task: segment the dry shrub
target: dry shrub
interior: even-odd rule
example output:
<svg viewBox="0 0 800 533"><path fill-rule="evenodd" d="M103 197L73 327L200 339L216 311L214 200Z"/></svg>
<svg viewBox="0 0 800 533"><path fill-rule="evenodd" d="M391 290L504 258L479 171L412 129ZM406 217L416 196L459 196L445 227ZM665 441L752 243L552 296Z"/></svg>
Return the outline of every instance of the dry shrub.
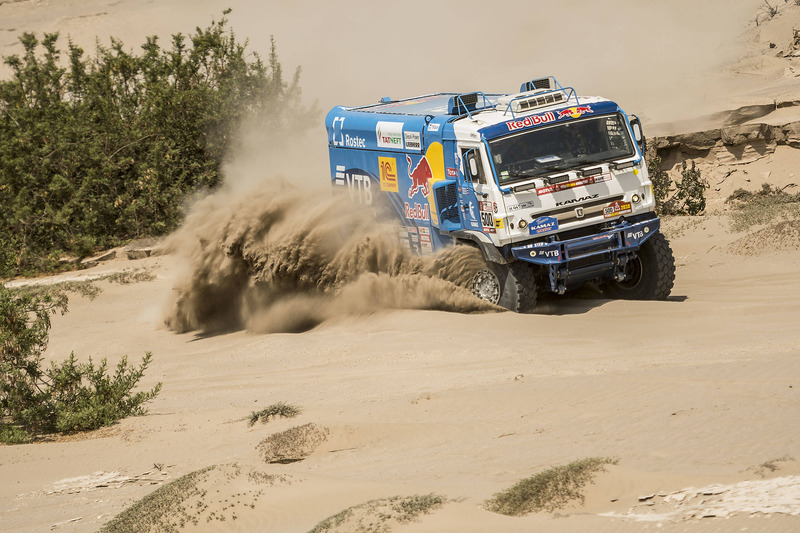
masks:
<svg viewBox="0 0 800 533"><path fill-rule="evenodd" d="M266 463L288 463L300 461L312 454L317 447L327 439L329 432L327 428L321 427L311 423L294 427L282 432L271 435L257 445L257 449Z"/></svg>
<svg viewBox="0 0 800 533"><path fill-rule="evenodd" d="M417 519L421 515L426 514L444 505L447 499L435 494L404 497L398 496L373 500L351 507L318 523L309 533L361 532L368 533L382 533L391 531L391 523L405 524Z"/></svg>
<svg viewBox="0 0 800 533"><path fill-rule="evenodd" d="M554 467L522 480L510 488L496 495L486 502L487 509L494 512L510 516L519 516L543 510L550 512L563 507L573 500L585 501L581 490L585 484L592 482L595 473L604 470L606 464L617 464L618 460L605 457L594 457L571 462L567 465Z"/></svg>

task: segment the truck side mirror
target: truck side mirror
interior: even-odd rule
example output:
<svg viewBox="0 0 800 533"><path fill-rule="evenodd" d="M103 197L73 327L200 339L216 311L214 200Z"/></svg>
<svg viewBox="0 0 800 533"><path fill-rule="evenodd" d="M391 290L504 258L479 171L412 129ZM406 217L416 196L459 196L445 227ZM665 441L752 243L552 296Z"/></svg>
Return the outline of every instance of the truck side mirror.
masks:
<svg viewBox="0 0 800 533"><path fill-rule="evenodd" d="M469 170L472 180L478 179L479 173L477 163L475 159L474 154L471 154L468 161L469 163Z"/></svg>
<svg viewBox="0 0 800 533"><path fill-rule="evenodd" d="M640 120L637 116L633 115L630 121L630 125L636 142L643 154L646 150L646 140L643 133Z"/></svg>
<svg viewBox="0 0 800 533"><path fill-rule="evenodd" d="M465 181L472 183L485 183L485 179L480 159L480 152L476 149L470 149L464 152L465 166L466 166L465 173Z"/></svg>

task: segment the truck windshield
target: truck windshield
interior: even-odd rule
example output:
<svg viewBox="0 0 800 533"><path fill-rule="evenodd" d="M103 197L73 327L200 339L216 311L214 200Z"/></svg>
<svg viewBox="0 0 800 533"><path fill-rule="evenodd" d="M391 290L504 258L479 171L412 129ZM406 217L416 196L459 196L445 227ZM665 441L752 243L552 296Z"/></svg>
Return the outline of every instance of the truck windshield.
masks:
<svg viewBox="0 0 800 533"><path fill-rule="evenodd" d="M633 156L635 151L623 117L619 113L612 115L607 115L582 119L513 134L490 141L489 145L498 180L501 185L550 173Z"/></svg>

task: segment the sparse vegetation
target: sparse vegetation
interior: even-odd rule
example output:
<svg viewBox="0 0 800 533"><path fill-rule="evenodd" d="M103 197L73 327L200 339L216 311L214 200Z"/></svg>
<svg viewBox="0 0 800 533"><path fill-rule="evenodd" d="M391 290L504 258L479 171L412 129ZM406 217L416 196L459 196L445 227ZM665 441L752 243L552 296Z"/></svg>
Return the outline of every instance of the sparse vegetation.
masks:
<svg viewBox="0 0 800 533"><path fill-rule="evenodd" d="M254 509L269 486L291 482L287 475L271 475L234 463L207 467L187 474L147 495L116 516L99 531L106 533L135 533L144 532L174 533L188 527L208 530L209 523L235 521ZM245 527L247 531L253 529Z"/></svg>
<svg viewBox="0 0 800 533"><path fill-rule="evenodd" d="M199 497L201 501L206 492L198 488L198 484L207 478L210 471L217 467L211 466L187 474L159 488L135 503L106 524L99 532L104 533L133 533L145 531L156 531L166 533L176 533L186 524L198 525L199 520L197 514L188 512L184 502L194 497Z"/></svg>
<svg viewBox="0 0 800 533"><path fill-rule="evenodd" d="M329 433L329 429L311 423L294 427L282 432L271 435L258 444L257 448L266 463L289 463L302 460L309 456L317 447L327 439Z"/></svg>
<svg viewBox="0 0 800 533"><path fill-rule="evenodd" d="M764 479L769 474L774 472L780 469L780 465L777 463L785 463L794 461L794 458L786 454L785 456L768 461L767 461L755 467L748 468L748 470L752 471Z"/></svg>
<svg viewBox="0 0 800 533"><path fill-rule="evenodd" d="M269 406L266 408L256 412L251 413L248 419L248 425L253 426L256 422L260 421L264 423L268 422L270 418L280 417L283 418L292 418L298 416L302 411L299 407L282 402L278 402Z"/></svg>
<svg viewBox="0 0 800 533"><path fill-rule="evenodd" d="M741 188L734 191L725 201L731 208L732 223L730 228L734 231L744 231L755 225L768 224L777 218L786 219L800 217L800 192L792 194L786 192L785 188L778 188L763 182L761 190L754 192L747 191Z"/></svg>
<svg viewBox="0 0 800 533"><path fill-rule="evenodd" d="M106 275L97 279L100 280L106 280L113 283L123 284L125 285L135 283L150 281L154 280L156 277L152 272L146 269L135 269L133 270L127 270Z"/></svg>
<svg viewBox="0 0 800 533"><path fill-rule="evenodd" d="M57 432L65 433L89 430L112 424L120 419L146 413L143 405L156 397L161 387L160 383L150 390L133 393L151 360L151 354L147 352L138 367L128 365L127 357L122 358L113 374L109 373L106 358L96 366L91 358L85 363L78 362L73 353L62 363L51 362L49 369L44 367L42 359L49 340L50 316L58 312L66 313L68 305L67 290L77 290L91 295L96 294L83 284L71 285L65 287L39 287L14 291L0 286L0 379L0 442L11 444L29 442L39 435Z"/></svg>
<svg viewBox="0 0 800 533"><path fill-rule="evenodd" d="M179 224L185 199L197 190L213 189L220 184L223 159L237 140L237 128L246 120L258 120L266 131L280 131L285 139L309 126L318 113L300 104L299 68L287 83L273 43L266 63L229 29L225 11L222 18L188 36L173 34L170 46L162 47L156 36L148 37L138 55L114 37L109 46L97 45L93 58L71 42L61 51L58 33L46 33L41 37L25 32L20 38L24 53L3 58L12 71L10 80L0 80L0 229L0 278L57 269L63 255L82 257L136 238L165 235Z"/></svg>
<svg viewBox="0 0 800 533"><path fill-rule="evenodd" d="M320 522L308 533L334 533L338 531L342 532L375 533L389 533L393 522L400 524L408 523L443 506L447 502L444 497L434 494L405 497L398 496L373 500L349 508Z"/></svg>
<svg viewBox="0 0 800 533"><path fill-rule="evenodd" d="M617 464L619 460L605 457L593 457L572 462L565 466L554 467L522 480L512 487L496 495L486 502L486 508L490 511L510 516L519 516L544 510L551 512L564 506L574 500L585 501L581 490L586 484L592 481L595 474L604 470L607 464Z"/></svg>
<svg viewBox="0 0 800 533"><path fill-rule="evenodd" d="M693 161L688 166L685 160L682 164L681 181L673 181L668 172L661 169L662 159L656 154L648 158L648 171L653 187L653 192L656 203L656 210L661 216L672 215L699 215L705 210L706 203L705 194L708 184Z"/></svg>

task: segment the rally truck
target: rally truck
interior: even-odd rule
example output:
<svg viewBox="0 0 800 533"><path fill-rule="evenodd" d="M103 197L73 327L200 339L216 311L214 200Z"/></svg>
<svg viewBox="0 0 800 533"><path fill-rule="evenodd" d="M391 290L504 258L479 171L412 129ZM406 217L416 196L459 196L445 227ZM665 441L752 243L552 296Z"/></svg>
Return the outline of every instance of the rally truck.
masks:
<svg viewBox="0 0 800 533"><path fill-rule="evenodd" d="M398 100L383 97L378 103L356 107L335 106L326 116L332 185L359 202L383 207L375 211L395 220L399 238L418 253L429 254L451 245L472 245L481 251L485 262L475 269L471 289L480 298L514 311L527 312L535 308L538 292L562 293L590 283L612 298L641 299L667 299L675 277L674 257L654 211L655 200L644 157L645 142L639 118L627 114L614 102L601 97L579 96L573 87L562 87L553 76L524 82L517 94L439 93Z"/></svg>

